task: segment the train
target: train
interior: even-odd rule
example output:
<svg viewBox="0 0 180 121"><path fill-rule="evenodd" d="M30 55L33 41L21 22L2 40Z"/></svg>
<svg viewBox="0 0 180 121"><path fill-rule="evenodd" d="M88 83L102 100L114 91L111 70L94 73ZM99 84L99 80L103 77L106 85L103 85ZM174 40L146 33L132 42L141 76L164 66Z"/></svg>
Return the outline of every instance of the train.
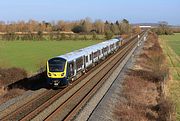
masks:
<svg viewBox="0 0 180 121"><path fill-rule="evenodd" d="M68 86L70 83L78 78L90 68L106 58L106 57L115 52L120 48L123 43L122 38L118 37L118 38L111 39L94 45L84 48L62 55L58 56L52 58L47 61L46 69L47 75L47 81L48 85L50 85L54 87L64 86Z"/></svg>

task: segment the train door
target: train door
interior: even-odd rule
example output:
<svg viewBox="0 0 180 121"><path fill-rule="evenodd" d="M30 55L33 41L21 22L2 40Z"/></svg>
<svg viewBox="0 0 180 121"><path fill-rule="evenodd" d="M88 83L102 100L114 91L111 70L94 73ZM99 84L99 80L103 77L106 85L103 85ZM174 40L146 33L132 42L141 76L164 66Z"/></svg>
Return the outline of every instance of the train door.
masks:
<svg viewBox="0 0 180 121"><path fill-rule="evenodd" d="M87 58L89 58L89 62L91 63L88 64L92 64L93 63L92 58L92 53L88 55L90 56Z"/></svg>
<svg viewBox="0 0 180 121"><path fill-rule="evenodd" d="M94 58L93 60L94 53L92 52L90 56L90 57L92 61L93 64L94 62Z"/></svg>
<svg viewBox="0 0 180 121"><path fill-rule="evenodd" d="M83 57L84 69L86 68L86 61L85 54Z"/></svg>
<svg viewBox="0 0 180 121"><path fill-rule="evenodd" d="M89 61L88 56L89 55L85 56L85 60L86 68L89 64Z"/></svg>
<svg viewBox="0 0 180 121"><path fill-rule="evenodd" d="M73 77L75 74L75 68L74 61L73 61L68 64L69 71L68 69L69 73L69 77Z"/></svg>
<svg viewBox="0 0 180 121"><path fill-rule="evenodd" d="M98 55L98 62L100 58L100 53L101 55L100 50L97 51Z"/></svg>

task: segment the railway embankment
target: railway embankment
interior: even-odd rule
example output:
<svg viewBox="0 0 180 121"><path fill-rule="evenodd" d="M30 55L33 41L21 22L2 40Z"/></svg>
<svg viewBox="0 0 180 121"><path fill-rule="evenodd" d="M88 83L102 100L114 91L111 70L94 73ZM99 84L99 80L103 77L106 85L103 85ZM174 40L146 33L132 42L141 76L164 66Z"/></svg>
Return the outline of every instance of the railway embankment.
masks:
<svg viewBox="0 0 180 121"><path fill-rule="evenodd" d="M148 39L147 40L144 44L143 50L137 59L133 67L127 71L126 76L123 83L123 88L122 92L119 97L119 102L116 103L116 107L114 110L114 116L115 116L117 120L141 120L168 121L175 120L174 117L174 108L175 108L171 100L166 96L165 92L166 88L165 89L169 76L169 71L167 67L165 58L162 49L159 44L157 35L153 33L149 33Z"/></svg>
<svg viewBox="0 0 180 121"><path fill-rule="evenodd" d="M10 105L12 103L8 103L8 101L12 102L11 99L13 100L14 104L16 99L12 99L14 98L22 96L24 94L36 91L43 88L48 89L50 89L49 88L44 80L45 80L45 71L39 72L36 74L32 75L28 77L28 75L26 71L22 69L18 68L12 68L4 69L0 68L0 104L2 104L6 102ZM1 109L1 105L0 107Z"/></svg>
<svg viewBox="0 0 180 121"><path fill-rule="evenodd" d="M17 68L13 68L5 69L0 68L0 98L1 96L0 101L0 103L2 103L9 99L17 96L23 93L24 91L25 90L21 89L14 88L10 90L8 89L8 85L14 83L19 80L21 80L27 77L27 74L25 70Z"/></svg>

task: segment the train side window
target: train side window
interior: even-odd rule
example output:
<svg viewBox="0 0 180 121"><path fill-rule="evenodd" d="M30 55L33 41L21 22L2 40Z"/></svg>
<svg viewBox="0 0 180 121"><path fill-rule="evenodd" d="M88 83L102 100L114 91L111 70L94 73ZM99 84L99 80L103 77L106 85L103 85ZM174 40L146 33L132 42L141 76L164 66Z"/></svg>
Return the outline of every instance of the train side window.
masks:
<svg viewBox="0 0 180 121"><path fill-rule="evenodd" d="M99 52L97 50L94 54L93 52L93 58L96 58L98 56Z"/></svg>
<svg viewBox="0 0 180 121"><path fill-rule="evenodd" d="M86 56L86 64L88 61L88 56Z"/></svg>
<svg viewBox="0 0 180 121"><path fill-rule="evenodd" d="M105 51L106 53L109 49L108 45L105 49Z"/></svg>
<svg viewBox="0 0 180 121"><path fill-rule="evenodd" d="M76 59L76 63L77 69L81 68L81 67L83 64L83 57L79 57L81 58Z"/></svg>
<svg viewBox="0 0 180 121"><path fill-rule="evenodd" d="M99 49L98 51L98 55L99 57L101 53Z"/></svg>
<svg viewBox="0 0 180 121"><path fill-rule="evenodd" d="M90 60L92 60L92 54L90 54Z"/></svg>
<svg viewBox="0 0 180 121"><path fill-rule="evenodd" d="M110 46L110 50L112 50L114 48L114 44L111 44Z"/></svg>
<svg viewBox="0 0 180 121"><path fill-rule="evenodd" d="M119 42L116 42L116 47L120 46L119 45Z"/></svg>
<svg viewBox="0 0 180 121"><path fill-rule="evenodd" d="M106 47L104 48L103 49L103 53L107 52L107 47Z"/></svg>

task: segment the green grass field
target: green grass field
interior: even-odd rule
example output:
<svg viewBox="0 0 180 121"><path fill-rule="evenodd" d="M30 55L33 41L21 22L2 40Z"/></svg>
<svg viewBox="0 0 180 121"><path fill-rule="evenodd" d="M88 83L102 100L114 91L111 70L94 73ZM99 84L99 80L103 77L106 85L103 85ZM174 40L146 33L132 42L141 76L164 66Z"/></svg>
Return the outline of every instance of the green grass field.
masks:
<svg viewBox="0 0 180 121"><path fill-rule="evenodd" d="M178 33L174 35L164 36L160 36L160 42L162 46L164 52L166 56L168 65L170 70L169 69L170 75L170 79L171 79L168 83L168 85L170 96L175 104L176 108L176 119L179 120L180 120L180 33Z"/></svg>
<svg viewBox="0 0 180 121"><path fill-rule="evenodd" d="M161 36L162 39L166 41L167 41L167 42L170 46L175 52L179 57L180 55L180 33L176 33L175 35L171 35L167 36L168 35L164 36Z"/></svg>
<svg viewBox="0 0 180 121"><path fill-rule="evenodd" d="M52 57L67 53L87 46L95 44L100 42L99 40L95 41L88 40L84 41L74 41L68 40L66 41L0 41L0 67L6 68L11 67L17 67L25 69L28 73L35 73L40 67L45 65L47 60L48 59Z"/></svg>

